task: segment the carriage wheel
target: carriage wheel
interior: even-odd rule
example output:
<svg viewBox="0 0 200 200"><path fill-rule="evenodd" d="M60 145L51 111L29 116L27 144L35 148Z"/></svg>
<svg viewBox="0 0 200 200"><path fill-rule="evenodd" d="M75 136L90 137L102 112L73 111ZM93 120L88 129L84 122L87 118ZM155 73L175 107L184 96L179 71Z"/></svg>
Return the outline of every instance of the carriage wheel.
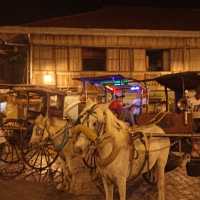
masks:
<svg viewBox="0 0 200 200"><path fill-rule="evenodd" d="M22 120L8 119L1 127L1 131L3 132L3 136L4 136L7 142L1 144L1 150L0 161L2 161L6 163L11 163L11 164L19 162L21 159L21 154L20 150L23 145L24 147L25 141L25 140L27 137L27 132L26 121Z"/></svg>
<svg viewBox="0 0 200 200"><path fill-rule="evenodd" d="M59 169L57 170L51 169L53 168L47 168L49 169L41 170L30 169L24 174L23 178L28 181L37 182L42 183L48 185L55 185L56 189L57 188L59 187L60 190L65 190L69 191L70 187L70 182L69 180L65 180L65 176L64 175L63 170Z"/></svg>
<svg viewBox="0 0 200 200"><path fill-rule="evenodd" d="M167 163L165 167L165 172L167 172L171 171L175 169L181 165L185 159L185 155L187 155L183 152L176 152L170 151L168 158Z"/></svg>
<svg viewBox="0 0 200 200"><path fill-rule="evenodd" d="M91 178L92 180L95 184L100 193L105 194L104 185L103 184L101 175L97 172L93 172L95 173L91 173Z"/></svg>
<svg viewBox="0 0 200 200"><path fill-rule="evenodd" d="M49 174L48 170L38 170L32 169L28 168L30 169L26 169L26 171L24 175L23 176L24 179L28 181L37 182L47 184L49 184Z"/></svg>
<svg viewBox="0 0 200 200"><path fill-rule="evenodd" d="M157 180L158 182L157 178L157 174L155 173L155 169L154 168L149 171L143 174L143 177L145 181L149 184L153 185L157 184Z"/></svg>
<svg viewBox="0 0 200 200"><path fill-rule="evenodd" d="M49 167L54 163L57 158L59 154L60 153L56 151L54 145L50 142L47 141L46 143L30 145L26 148L22 148L22 157L24 161L27 165L33 169L39 170L43 170Z"/></svg>
<svg viewBox="0 0 200 200"><path fill-rule="evenodd" d="M4 161L2 162L13 164L19 162L21 158L20 153L20 151L17 145L11 144L7 142L2 144L1 145L1 150L0 161Z"/></svg>
<svg viewBox="0 0 200 200"><path fill-rule="evenodd" d="M51 176L51 180L53 184L58 190L62 190L69 191L70 189L70 184L71 180L68 178L66 178L62 169L58 169L56 170L52 170L50 176Z"/></svg>
<svg viewBox="0 0 200 200"><path fill-rule="evenodd" d="M21 162L14 163L10 164L12 163L0 163L0 178L5 179L12 179L17 177L21 175L24 171L25 167L24 168L24 163L20 161Z"/></svg>

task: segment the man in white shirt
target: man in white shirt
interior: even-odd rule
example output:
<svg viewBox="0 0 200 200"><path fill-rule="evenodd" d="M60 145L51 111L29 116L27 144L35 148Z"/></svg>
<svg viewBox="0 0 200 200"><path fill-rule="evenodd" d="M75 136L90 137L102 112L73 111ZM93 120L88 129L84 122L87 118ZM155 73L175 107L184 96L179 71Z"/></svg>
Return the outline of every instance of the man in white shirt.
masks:
<svg viewBox="0 0 200 200"><path fill-rule="evenodd" d="M188 99L189 107L192 113L192 128L194 133L200 133L200 86L198 86L195 91L195 95L194 95ZM193 138L192 141L192 157L200 157L200 139L196 138Z"/></svg>

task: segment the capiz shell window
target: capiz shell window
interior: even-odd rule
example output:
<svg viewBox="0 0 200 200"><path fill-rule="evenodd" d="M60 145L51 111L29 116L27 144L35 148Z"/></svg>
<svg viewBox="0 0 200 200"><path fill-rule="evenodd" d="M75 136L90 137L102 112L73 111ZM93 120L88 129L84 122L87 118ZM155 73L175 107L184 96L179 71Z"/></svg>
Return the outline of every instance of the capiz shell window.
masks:
<svg viewBox="0 0 200 200"><path fill-rule="evenodd" d="M82 51L82 67L83 71L105 71L106 69L106 49L104 48L83 48Z"/></svg>

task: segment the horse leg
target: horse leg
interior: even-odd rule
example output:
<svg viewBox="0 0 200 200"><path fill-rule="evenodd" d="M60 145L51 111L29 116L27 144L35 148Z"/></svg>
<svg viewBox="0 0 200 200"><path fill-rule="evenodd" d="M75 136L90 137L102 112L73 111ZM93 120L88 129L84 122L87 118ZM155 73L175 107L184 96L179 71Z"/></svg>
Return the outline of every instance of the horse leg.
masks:
<svg viewBox="0 0 200 200"><path fill-rule="evenodd" d="M113 193L114 185L108 181L107 182L106 178L102 177L102 179L104 187L106 198L106 200L113 200Z"/></svg>
<svg viewBox="0 0 200 200"><path fill-rule="evenodd" d="M120 199L121 200L126 200L126 178L124 177L120 177L117 179L117 183Z"/></svg>
<svg viewBox="0 0 200 200"><path fill-rule="evenodd" d="M157 163L157 169L158 181L157 185L158 189L158 200L165 200L165 167L167 162L169 151L169 149L165 149L164 151L161 151L161 153L158 159L156 165Z"/></svg>
<svg viewBox="0 0 200 200"><path fill-rule="evenodd" d="M74 182L75 184L74 179L74 177L72 173L72 169L70 159L66 159L65 166L64 165L64 170L65 182L66 190L71 190L69 189L73 188Z"/></svg>

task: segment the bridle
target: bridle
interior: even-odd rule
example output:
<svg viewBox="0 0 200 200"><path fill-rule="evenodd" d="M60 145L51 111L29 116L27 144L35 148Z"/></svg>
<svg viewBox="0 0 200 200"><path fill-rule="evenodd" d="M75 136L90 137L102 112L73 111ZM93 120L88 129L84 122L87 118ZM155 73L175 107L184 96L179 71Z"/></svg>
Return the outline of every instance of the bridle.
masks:
<svg viewBox="0 0 200 200"><path fill-rule="evenodd" d="M89 168L92 170L96 170L97 164L97 162L99 166L104 167L110 164L115 159L118 154L120 150L121 149L117 147L115 143L115 140L111 135L107 134L105 129L106 127L106 122L103 122L99 120L97 114L95 110L98 104L94 104L94 105L79 117L79 120L86 124L88 127L89 125L89 117L92 115L96 120L96 125L95 130L97 134L97 139L94 141L89 140L90 142L87 146L85 157L83 159L84 164ZM101 148L105 143L110 143L112 146L112 150L111 152L106 158L102 159L101 158L99 154L99 151Z"/></svg>
<svg viewBox="0 0 200 200"><path fill-rule="evenodd" d="M97 134L97 138L98 137L104 134L105 132L105 122L100 121L98 118L96 111L95 111L97 107L100 104L94 104L93 106L81 115L78 118L76 124L86 124L90 129L89 118L90 116L94 117L96 119L95 130Z"/></svg>
<svg viewBox="0 0 200 200"><path fill-rule="evenodd" d="M57 151L61 151L68 142L70 138L73 138L69 136L69 129L72 127L69 127L67 121L65 125L55 132L53 136L52 135L52 134L49 129L47 124L48 119L46 118L44 123L44 127L42 128L37 125L36 126L36 135L41 135L41 139L40 142L44 143L48 141L50 141L54 144L55 148ZM59 137L62 136L62 140L61 140L60 144L55 144L53 141ZM44 135L45 131L47 132L48 136L43 140Z"/></svg>

